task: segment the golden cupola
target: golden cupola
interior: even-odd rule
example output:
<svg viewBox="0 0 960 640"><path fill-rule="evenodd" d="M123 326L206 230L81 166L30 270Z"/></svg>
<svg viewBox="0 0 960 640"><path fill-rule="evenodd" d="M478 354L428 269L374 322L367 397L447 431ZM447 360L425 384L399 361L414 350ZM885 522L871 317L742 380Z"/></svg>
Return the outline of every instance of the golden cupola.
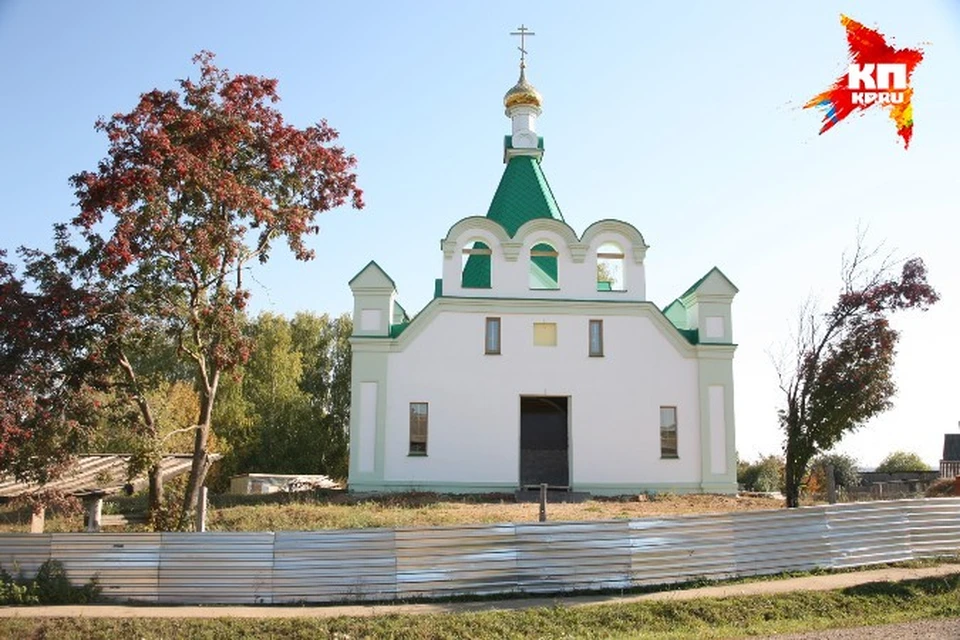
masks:
<svg viewBox="0 0 960 640"><path fill-rule="evenodd" d="M542 98L540 94L532 85L528 83L525 77L525 65L521 65L519 81L512 88L507 91L504 97L504 106L508 111L512 108L518 106L526 106L535 107L539 109L542 105Z"/></svg>

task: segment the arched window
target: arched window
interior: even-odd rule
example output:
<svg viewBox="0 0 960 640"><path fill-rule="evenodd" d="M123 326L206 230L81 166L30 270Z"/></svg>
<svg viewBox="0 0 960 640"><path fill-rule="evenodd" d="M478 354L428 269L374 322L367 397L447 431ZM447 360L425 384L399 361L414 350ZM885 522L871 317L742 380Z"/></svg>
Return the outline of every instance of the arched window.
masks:
<svg viewBox="0 0 960 640"><path fill-rule="evenodd" d="M477 241L473 243L472 247L464 247L462 254L462 270L461 287L466 288L491 288L491 249L485 243Z"/></svg>
<svg viewBox="0 0 960 640"><path fill-rule="evenodd" d="M597 253L597 291L625 291L624 270L624 255L622 249L615 243L609 242L600 246Z"/></svg>
<svg viewBox="0 0 960 640"><path fill-rule="evenodd" d="M544 290L559 289L558 268L558 252L549 243L541 243L532 247L530 252L529 285L531 289Z"/></svg>

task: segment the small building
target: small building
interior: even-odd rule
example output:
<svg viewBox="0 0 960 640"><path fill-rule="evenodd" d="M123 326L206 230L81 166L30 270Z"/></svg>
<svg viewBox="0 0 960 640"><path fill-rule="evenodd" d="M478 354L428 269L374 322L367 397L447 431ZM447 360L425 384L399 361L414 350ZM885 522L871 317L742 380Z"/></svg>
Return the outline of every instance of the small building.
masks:
<svg viewBox="0 0 960 640"><path fill-rule="evenodd" d="M944 434L944 441L942 457L940 461L940 478L955 478L960 476L960 434Z"/></svg>
<svg viewBox="0 0 960 640"><path fill-rule="evenodd" d="M505 492L546 484L553 489L612 495L646 492L736 492L732 301L738 288L715 266L664 308L646 298L646 258L649 247L641 232L627 220L600 219L579 232L566 223L543 170L544 141L535 130L543 99L527 80L522 62L519 80L503 100L513 131L504 138L504 172L485 216L467 217L453 223L441 240L442 277L435 282L433 299L411 319L397 300L397 284L377 262L371 261L349 282L354 297L350 431L349 490L358 491Z"/></svg>
<svg viewBox="0 0 960 640"><path fill-rule="evenodd" d="M262 473L249 473L230 477L230 493L237 495L252 495L313 490L314 489L339 489L340 485L325 475L268 474Z"/></svg>

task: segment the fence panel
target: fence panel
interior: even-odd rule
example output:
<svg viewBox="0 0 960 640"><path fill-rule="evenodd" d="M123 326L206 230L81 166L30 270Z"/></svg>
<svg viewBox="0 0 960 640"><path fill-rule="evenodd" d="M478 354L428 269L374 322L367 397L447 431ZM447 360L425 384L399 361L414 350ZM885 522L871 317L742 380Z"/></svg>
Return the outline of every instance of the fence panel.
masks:
<svg viewBox="0 0 960 640"><path fill-rule="evenodd" d="M15 578L21 573L24 577L32 578L43 563L51 557L51 534L1 534L0 539L0 567Z"/></svg>
<svg viewBox="0 0 960 640"><path fill-rule="evenodd" d="M911 550L915 557L927 557L946 554L955 554L960 552L960 500L947 498L904 501L903 508L907 516Z"/></svg>
<svg viewBox="0 0 960 640"><path fill-rule="evenodd" d="M829 542L833 558L831 567L840 568L909 560L914 557L911 547L907 513L903 506L907 501L853 503L824 507L829 535Z"/></svg>
<svg viewBox="0 0 960 640"><path fill-rule="evenodd" d="M630 523L626 521L542 523L515 524L519 590L528 593L535 593L589 589L626 588L631 585Z"/></svg>
<svg viewBox="0 0 960 640"><path fill-rule="evenodd" d="M275 553L273 569L274 603L374 600L390 600L397 596L397 564L393 530L381 529L309 532L279 532L275 534Z"/></svg>
<svg viewBox="0 0 960 640"><path fill-rule="evenodd" d="M268 604L272 602L272 585L274 542L274 533L234 533L207 532L203 533L161 533L158 596L159 603L209 603Z"/></svg>
<svg viewBox="0 0 960 640"><path fill-rule="evenodd" d="M83 585L96 575L102 589L102 595L113 599L124 600L157 601L158 576L161 534L147 533L143 534L59 533L51 535L51 556L62 562L71 581L76 585Z"/></svg>
<svg viewBox="0 0 960 640"><path fill-rule="evenodd" d="M832 560L824 511L820 506L787 510L734 513L734 529L736 562L733 574L742 576L771 574L787 571L804 571L831 565Z"/></svg>
<svg viewBox="0 0 960 640"><path fill-rule="evenodd" d="M517 537L514 524L503 525L464 527L441 527L426 529L404 529L396 531L396 564L398 597L470 594L512 593L519 588Z"/></svg>
<svg viewBox="0 0 960 640"><path fill-rule="evenodd" d="M0 567L32 577L48 557L63 562L72 580L79 585L96 574L107 597L183 604L230 603L238 604L386 600L466 594L540 593L617 588L810 569L859 566L960 552L960 497L835 505L787 510L668 517L614 521L528 523L389 530L380 529L269 533L59 534L0 534Z"/></svg>
<svg viewBox="0 0 960 640"><path fill-rule="evenodd" d="M699 515L637 520L629 521L631 552L631 577L633 585L667 584L687 581L698 578L720 578L732 575L735 565L735 546L732 514Z"/></svg>

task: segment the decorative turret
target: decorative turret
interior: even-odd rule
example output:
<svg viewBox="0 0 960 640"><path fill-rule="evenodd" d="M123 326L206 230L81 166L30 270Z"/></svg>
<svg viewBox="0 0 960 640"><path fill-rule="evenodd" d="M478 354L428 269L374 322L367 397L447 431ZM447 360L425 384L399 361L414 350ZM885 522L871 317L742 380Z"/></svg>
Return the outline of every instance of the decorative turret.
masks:
<svg viewBox="0 0 960 640"><path fill-rule="evenodd" d="M538 159L542 156L542 144L536 132L536 118L541 114L542 98L539 92L525 78L525 37L535 35L522 25L517 31L511 34L521 36L521 44L519 48L521 55L519 80L504 96L505 114L512 120L512 134L505 145L504 162L518 155L532 156Z"/></svg>

